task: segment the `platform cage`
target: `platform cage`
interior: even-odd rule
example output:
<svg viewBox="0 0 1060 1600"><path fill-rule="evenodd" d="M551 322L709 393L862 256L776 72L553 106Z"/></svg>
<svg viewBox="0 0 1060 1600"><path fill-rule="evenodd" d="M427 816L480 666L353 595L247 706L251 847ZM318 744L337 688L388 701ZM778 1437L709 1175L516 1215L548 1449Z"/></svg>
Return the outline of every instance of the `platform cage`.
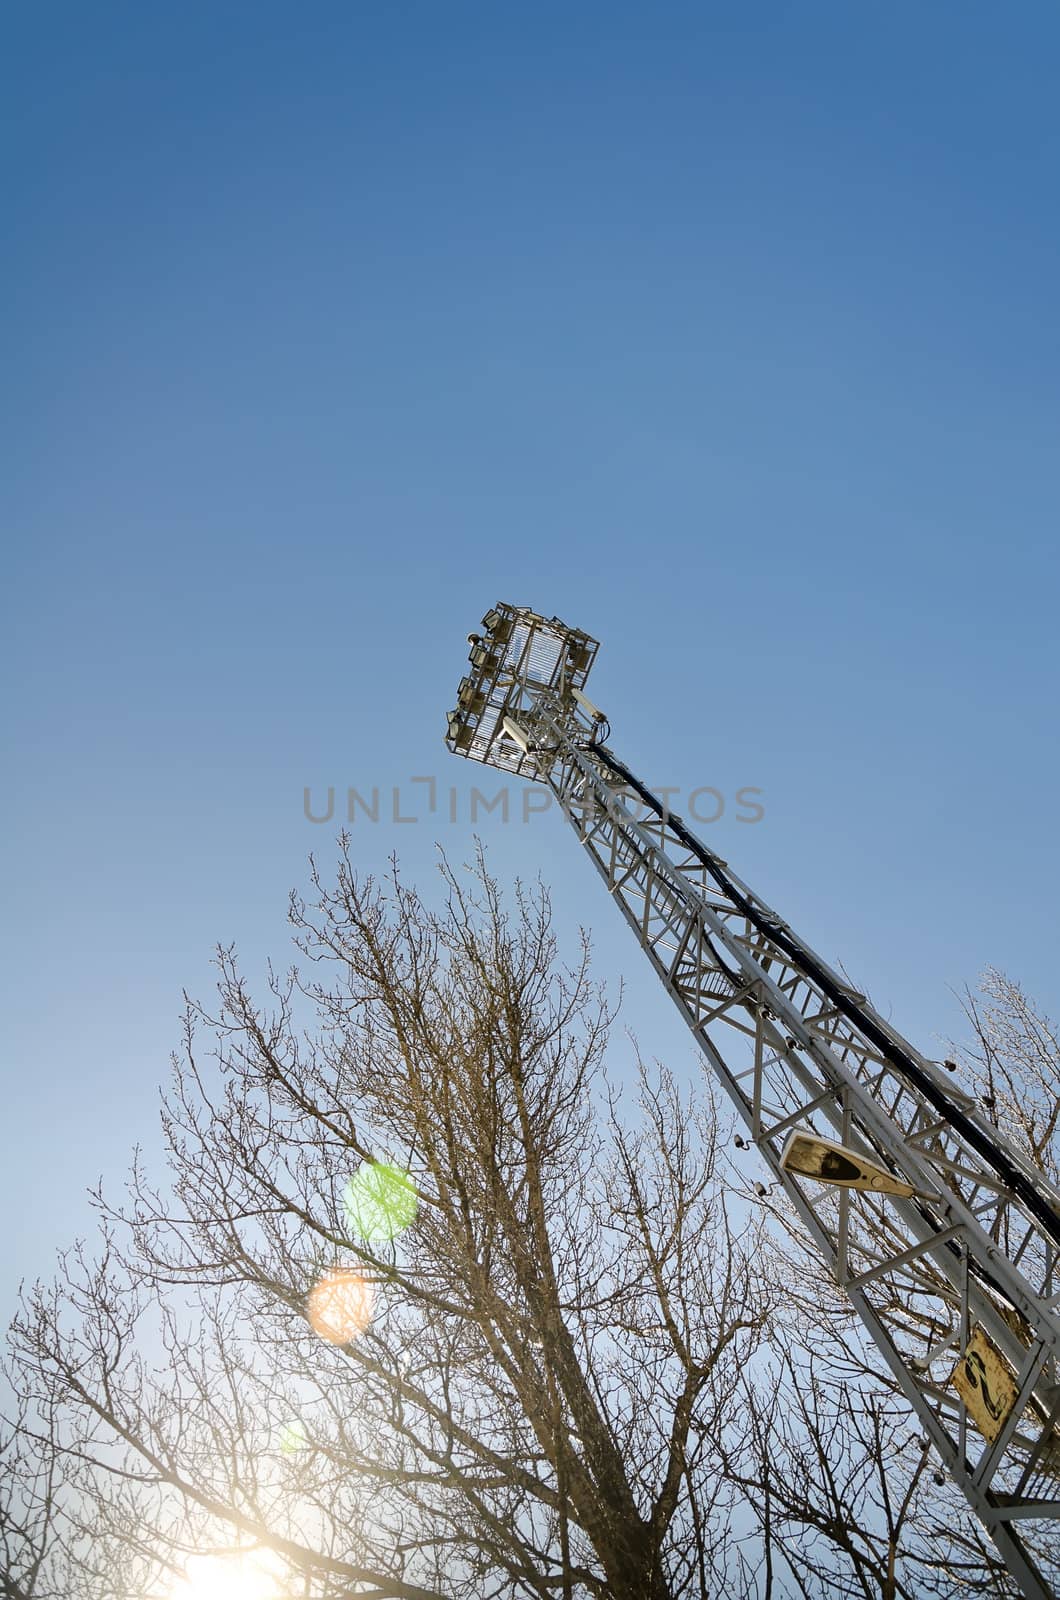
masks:
<svg viewBox="0 0 1060 1600"><path fill-rule="evenodd" d="M482 618L482 633L468 634L470 671L459 682L456 707L448 714L446 744L453 753L531 779L539 777L533 759L503 731L504 718L520 716L524 725L543 693L561 699L584 687L598 651L598 642L583 631L566 626L558 617L547 619L529 609L500 602Z"/></svg>

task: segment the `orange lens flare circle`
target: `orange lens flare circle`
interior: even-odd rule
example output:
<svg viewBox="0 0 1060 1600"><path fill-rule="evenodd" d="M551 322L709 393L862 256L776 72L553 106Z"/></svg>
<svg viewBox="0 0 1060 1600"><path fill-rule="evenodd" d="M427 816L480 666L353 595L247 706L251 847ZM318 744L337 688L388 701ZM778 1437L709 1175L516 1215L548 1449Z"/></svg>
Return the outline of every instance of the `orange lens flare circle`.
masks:
<svg viewBox="0 0 1060 1600"><path fill-rule="evenodd" d="M375 1302L375 1288L358 1270L350 1268L334 1268L324 1274L308 1295L306 1308L308 1321L316 1334L324 1341L336 1346L348 1344L362 1333L371 1320Z"/></svg>

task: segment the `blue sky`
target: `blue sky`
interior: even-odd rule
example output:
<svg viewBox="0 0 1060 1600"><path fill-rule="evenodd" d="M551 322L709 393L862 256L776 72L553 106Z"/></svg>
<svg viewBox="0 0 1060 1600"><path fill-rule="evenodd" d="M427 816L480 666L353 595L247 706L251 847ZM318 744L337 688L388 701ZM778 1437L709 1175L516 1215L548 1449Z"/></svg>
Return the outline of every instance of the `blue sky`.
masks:
<svg viewBox="0 0 1060 1600"><path fill-rule="evenodd" d="M333 831L303 818L303 789L394 787L425 773L459 787L458 821L356 823L357 853L368 871L399 850L407 874L428 883L435 841L467 854L471 771L440 743L468 632L498 597L560 615L603 640L593 683L619 753L652 783L720 788L731 804L704 836L924 1049L960 1025L952 990L996 962L1060 1011L1055 965L1057 633L1060 211L1056 9L823 5L448 5L38 6L7 11L3 57L5 576L3 1047L5 1244L0 1307L88 1222L86 1184L119 1182L133 1142L155 1150L157 1089L177 1040L182 988L208 993L212 945L234 939L252 972L287 954L286 892L305 881L308 850L330 857ZM558 815L525 826L480 820L498 872L546 875L563 929L592 925L603 971L628 978L625 1018L647 1050L693 1066L690 1048ZM742 784L762 789L764 821L739 824L730 798Z"/></svg>

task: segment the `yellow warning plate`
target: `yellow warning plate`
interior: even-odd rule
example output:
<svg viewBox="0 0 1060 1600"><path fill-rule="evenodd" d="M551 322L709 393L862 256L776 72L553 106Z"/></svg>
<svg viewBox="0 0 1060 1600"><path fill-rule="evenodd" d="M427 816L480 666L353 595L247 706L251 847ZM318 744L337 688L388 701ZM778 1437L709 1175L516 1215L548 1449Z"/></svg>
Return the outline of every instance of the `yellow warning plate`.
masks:
<svg viewBox="0 0 1060 1600"><path fill-rule="evenodd" d="M982 1329L977 1327L972 1334L967 1347L953 1369L950 1381L964 1402L971 1420L989 1442L995 1440L1011 1414L1016 1402L1018 1391L1015 1373L1009 1362Z"/></svg>

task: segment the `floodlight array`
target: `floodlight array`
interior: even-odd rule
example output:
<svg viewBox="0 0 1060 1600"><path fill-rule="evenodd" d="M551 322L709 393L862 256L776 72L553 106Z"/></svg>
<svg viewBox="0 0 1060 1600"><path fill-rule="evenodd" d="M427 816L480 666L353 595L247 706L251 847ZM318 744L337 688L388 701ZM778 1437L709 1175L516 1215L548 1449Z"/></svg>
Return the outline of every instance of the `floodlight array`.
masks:
<svg viewBox="0 0 1060 1600"><path fill-rule="evenodd" d="M500 602L482 618L483 633L469 634L469 670L459 682L456 707L449 712L446 742L451 752L534 780L539 776L533 759L504 733L504 717L516 716L542 694L563 696L584 686L598 651L598 642L581 630L569 628L557 617L547 619L530 610Z"/></svg>

